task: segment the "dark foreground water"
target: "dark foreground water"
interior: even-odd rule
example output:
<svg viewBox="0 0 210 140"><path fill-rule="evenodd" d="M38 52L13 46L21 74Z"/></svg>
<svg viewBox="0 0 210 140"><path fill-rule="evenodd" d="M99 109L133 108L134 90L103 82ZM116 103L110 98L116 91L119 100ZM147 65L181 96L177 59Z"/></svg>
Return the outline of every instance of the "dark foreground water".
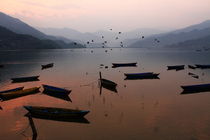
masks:
<svg viewBox="0 0 210 140"><path fill-rule="evenodd" d="M0 52L0 63L6 64L4 68L0 69L0 89L2 90L22 86L26 88L48 84L73 90L70 96L72 102L67 101L56 98L40 93L2 102L0 102L1 109L0 112L0 140L25 140L32 139L32 132L27 118L23 116L28 112L22 107L25 105L35 105L51 107L58 107L87 110L91 111L85 117L90 123L63 122L39 119L33 119L36 128L38 133L37 140L115 140L155 140L206 140L210 139L210 92L195 94L181 95L182 90L180 86L194 84L210 83L210 70L191 70L187 68L181 71L167 71L167 65L188 64L210 64L210 52L179 52L157 51L146 51L138 49L120 49L114 48L106 53L104 49L94 49L92 54L90 49L64 50L21 51L10 51ZM160 79L148 80L124 80L124 72L153 72L160 73ZM101 71L104 78L115 81L118 85L117 88L118 92L116 93L103 88L100 95L100 89L98 85L99 71ZM16 83L11 83L10 78L15 77L40 75L40 81L14 84ZM111 68L111 62L138 62L138 67L128 68ZM41 70L41 64L51 63L52 61L56 64L52 69ZM199 80L188 75L188 71L199 75ZM109 69L100 68L100 64L104 64Z"/></svg>

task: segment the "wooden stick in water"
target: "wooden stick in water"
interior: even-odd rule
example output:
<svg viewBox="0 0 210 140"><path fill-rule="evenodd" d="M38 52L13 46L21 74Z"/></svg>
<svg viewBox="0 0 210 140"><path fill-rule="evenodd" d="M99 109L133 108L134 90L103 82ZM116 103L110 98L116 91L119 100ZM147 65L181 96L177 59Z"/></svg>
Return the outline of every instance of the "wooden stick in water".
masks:
<svg viewBox="0 0 210 140"><path fill-rule="evenodd" d="M27 115L27 116L29 120L30 125L33 133L33 137L37 137L37 131L32 118L30 115Z"/></svg>
<svg viewBox="0 0 210 140"><path fill-rule="evenodd" d="M100 73L99 71L100 81L102 78L101 71Z"/></svg>

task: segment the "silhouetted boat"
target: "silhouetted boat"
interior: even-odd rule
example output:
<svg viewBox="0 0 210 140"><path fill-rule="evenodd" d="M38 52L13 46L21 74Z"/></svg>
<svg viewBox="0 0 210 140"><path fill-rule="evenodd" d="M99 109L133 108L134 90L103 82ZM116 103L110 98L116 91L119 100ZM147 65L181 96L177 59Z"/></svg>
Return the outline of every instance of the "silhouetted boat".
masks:
<svg viewBox="0 0 210 140"><path fill-rule="evenodd" d="M16 91L23 90L24 87L20 87L12 89L1 91L0 90L0 94L5 93L12 92Z"/></svg>
<svg viewBox="0 0 210 140"><path fill-rule="evenodd" d="M112 65L113 68L120 67L136 67L137 66L137 62L133 63L112 63L113 67Z"/></svg>
<svg viewBox="0 0 210 140"><path fill-rule="evenodd" d="M47 107L35 106L24 106L24 108L28 110L32 115L38 115L47 117L52 118L66 119L69 118L78 118L83 117L91 111L79 110L70 109L60 108Z"/></svg>
<svg viewBox="0 0 210 140"><path fill-rule="evenodd" d="M33 118L39 119L50 120L54 121L69 122L80 123L89 124L90 123L86 118L82 117L77 118L73 117L74 118L70 117L68 118L64 117L66 118L58 117L56 115L56 117L48 115L39 115L32 113L34 114L28 113L25 115L26 117L31 116Z"/></svg>
<svg viewBox="0 0 210 140"><path fill-rule="evenodd" d="M31 88L22 90L16 91L5 93L0 95L0 98L3 100L8 100L24 96L37 93L39 92L39 88L41 87L33 87L35 88Z"/></svg>
<svg viewBox="0 0 210 140"><path fill-rule="evenodd" d="M190 65L188 65L188 68L192 69L196 69L196 66Z"/></svg>
<svg viewBox="0 0 210 140"><path fill-rule="evenodd" d="M99 72L100 80L99 78L101 86L107 89L117 92L116 88L117 84L114 82L113 81L102 78L101 73L102 72Z"/></svg>
<svg viewBox="0 0 210 140"><path fill-rule="evenodd" d="M174 70L178 71L179 70L183 70L185 66L186 65L176 65L172 66L167 66L168 68L168 70Z"/></svg>
<svg viewBox="0 0 210 140"><path fill-rule="evenodd" d="M210 91L210 84L198 84L200 85L195 85L181 86L181 87L183 90L182 94L192 93L203 92Z"/></svg>
<svg viewBox="0 0 210 140"><path fill-rule="evenodd" d="M196 64L196 66L195 64L196 68L207 69L209 69L210 67L210 65L204 65Z"/></svg>
<svg viewBox="0 0 210 140"><path fill-rule="evenodd" d="M44 90L43 93L53 94L62 95L69 95L71 91L72 90L67 90L65 89L52 86L47 85L43 85Z"/></svg>
<svg viewBox="0 0 210 140"><path fill-rule="evenodd" d="M140 79L159 79L158 75L159 77L159 73L147 72L145 73L125 73L124 75L126 76L125 80Z"/></svg>
<svg viewBox="0 0 210 140"><path fill-rule="evenodd" d="M41 64L43 70L44 69L50 68L54 66L54 63L48 63L50 64L42 65Z"/></svg>
<svg viewBox="0 0 210 140"><path fill-rule="evenodd" d="M35 81L39 81L38 77L39 79L39 76L32 76L30 77L23 77L15 78L11 78L11 79L13 83L20 82L26 82Z"/></svg>

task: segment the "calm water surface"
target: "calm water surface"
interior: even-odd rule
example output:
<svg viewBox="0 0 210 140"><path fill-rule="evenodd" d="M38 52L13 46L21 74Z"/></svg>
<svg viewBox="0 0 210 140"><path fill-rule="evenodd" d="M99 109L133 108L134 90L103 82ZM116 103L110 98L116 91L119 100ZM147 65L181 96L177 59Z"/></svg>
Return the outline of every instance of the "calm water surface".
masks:
<svg viewBox="0 0 210 140"><path fill-rule="evenodd" d="M20 86L27 88L48 84L73 90L69 96L73 102L69 102L40 93L2 102L0 102L2 109L0 112L0 140L25 140L32 139L32 132L27 118L23 116L28 112L22 107L25 105L35 105L51 107L58 107L87 110L91 112L84 117L89 121L89 124L72 122L62 122L49 120L33 119L38 133L37 140L56 140L60 139L65 140L113 140L117 139L122 140L187 140L206 140L210 139L210 93L206 92L197 94L179 95L182 91L180 86L194 84L210 83L210 70L193 70L187 69L180 71L167 71L167 65L190 64L210 64L210 52L182 52L152 51L137 49L120 49L114 48L106 53L104 49L94 49L92 54L90 49L61 50L23 51L8 51L0 52L0 63L6 64L4 68L0 70L0 89L2 90L14 88ZM153 72L160 73L160 79L150 80L124 80L124 73L129 72ZM100 70L102 73L102 77L113 81L117 83L117 93L102 88L101 95L98 82ZM10 78L25 76L31 76L33 75L40 75L40 81L23 83L11 83ZM122 68L111 68L111 62L138 62L138 67ZM54 62L54 67L50 69L41 70L41 65L45 64ZM188 75L188 71L200 76L198 80ZM109 69L100 68L100 64L104 64Z"/></svg>

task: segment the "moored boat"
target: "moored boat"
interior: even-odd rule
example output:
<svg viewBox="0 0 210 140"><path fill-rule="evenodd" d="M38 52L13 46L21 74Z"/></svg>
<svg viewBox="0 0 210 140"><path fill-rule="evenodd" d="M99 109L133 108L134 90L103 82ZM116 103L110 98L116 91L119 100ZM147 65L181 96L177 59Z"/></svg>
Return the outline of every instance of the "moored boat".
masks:
<svg viewBox="0 0 210 140"><path fill-rule="evenodd" d="M210 65L205 65L195 64L196 68L205 69L209 69L210 67Z"/></svg>
<svg viewBox="0 0 210 140"><path fill-rule="evenodd" d="M185 66L186 65L176 65L172 66L167 66L168 68L168 70L174 70L178 71L179 70L183 70Z"/></svg>
<svg viewBox="0 0 210 140"><path fill-rule="evenodd" d="M39 113L39 115L32 113L34 114L28 113L24 116L29 117L35 118L37 119L50 120L55 121L66 122L81 123L88 124L90 123L87 119L83 117L75 118L76 117L72 118L70 117L68 118L56 117L48 115L40 115Z"/></svg>
<svg viewBox="0 0 210 140"><path fill-rule="evenodd" d="M54 63L48 63L50 64L42 65L41 64L42 69L45 69L50 68L54 66Z"/></svg>
<svg viewBox="0 0 210 140"><path fill-rule="evenodd" d="M31 76L29 77L25 77L11 78L11 79L13 83L20 82L26 82L35 81L39 81L38 77L39 79L39 76Z"/></svg>
<svg viewBox="0 0 210 140"><path fill-rule="evenodd" d="M210 91L210 84L198 84L200 85L195 85L181 86L181 87L183 90L182 94L191 93L201 92L205 92Z"/></svg>
<svg viewBox="0 0 210 140"><path fill-rule="evenodd" d="M1 91L0 90L0 94L11 92L22 90L23 90L24 87L19 87L17 88L12 89Z"/></svg>
<svg viewBox="0 0 210 140"><path fill-rule="evenodd" d="M3 100L10 100L11 99L20 97L32 94L38 93L39 92L39 88L41 87L33 87L35 88L30 88L22 90L16 91L5 93L0 95L0 98Z"/></svg>
<svg viewBox="0 0 210 140"><path fill-rule="evenodd" d="M47 85L43 85L44 90L43 93L51 94L62 95L69 95L71 92L71 90L63 89L65 88L60 88L53 86Z"/></svg>
<svg viewBox="0 0 210 140"><path fill-rule="evenodd" d="M192 69L196 69L196 66L190 65L188 65L188 68Z"/></svg>
<svg viewBox="0 0 210 140"><path fill-rule="evenodd" d="M159 77L159 73L147 72L145 73L125 73L124 75L126 76L125 80L132 79L159 79L158 75Z"/></svg>
<svg viewBox="0 0 210 140"><path fill-rule="evenodd" d="M135 63L112 63L113 67L112 65L112 68L121 67L136 67L137 66L137 62L133 62Z"/></svg>
<svg viewBox="0 0 210 140"><path fill-rule="evenodd" d="M33 106L24 106L25 109L28 110L31 114L45 116L51 118L78 118L83 117L91 111L79 110L71 109L59 108L49 107Z"/></svg>

